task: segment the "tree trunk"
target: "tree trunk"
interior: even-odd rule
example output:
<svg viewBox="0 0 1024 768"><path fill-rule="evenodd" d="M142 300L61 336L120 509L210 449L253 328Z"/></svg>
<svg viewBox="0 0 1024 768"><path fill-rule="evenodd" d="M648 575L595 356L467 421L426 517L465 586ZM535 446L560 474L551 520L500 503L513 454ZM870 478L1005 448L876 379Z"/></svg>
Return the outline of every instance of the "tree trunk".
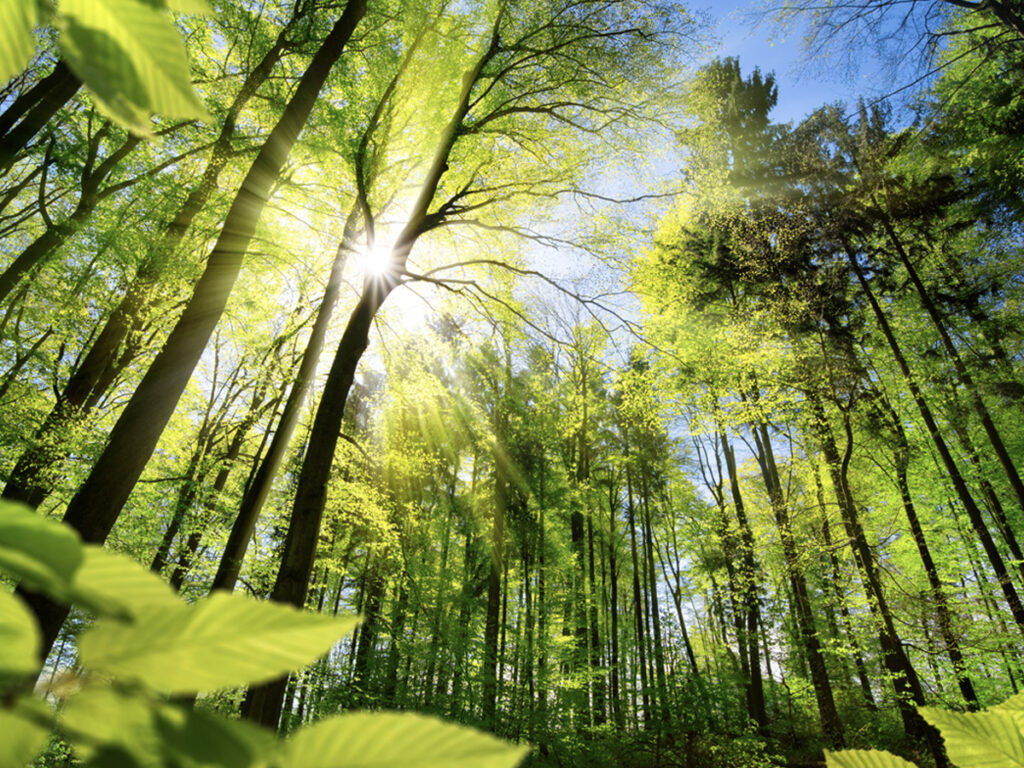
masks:
<svg viewBox="0 0 1024 768"><path fill-rule="evenodd" d="M745 636L748 661L748 682L746 698L748 713L760 732L764 732L767 725L767 718L763 683L758 646L760 618L760 605L758 591L758 566L755 558L753 536L750 528L740 487L734 452L728 442L724 428L719 432L729 478L730 488L739 529L740 558L739 585L746 621Z"/></svg>
<svg viewBox="0 0 1024 768"><path fill-rule="evenodd" d="M120 191L135 181L129 180L100 190L101 186L118 167L123 160L139 145L141 139L134 136L127 137L119 147L96 166L95 162L101 139L108 132L102 128L90 138L88 154L83 167L78 203L67 218L58 222L50 222L47 218L47 225L43 232L14 258L0 274L0 302L6 299L26 274L54 253L92 214L98 204L115 191Z"/></svg>
<svg viewBox="0 0 1024 768"><path fill-rule="evenodd" d="M230 158L237 117L246 104L270 74L282 54L293 22L298 16L294 16L256 67L248 74L227 112L224 123L214 144L200 183L190 194L159 237L157 245L148 251L126 293L106 321L35 435L31 445L18 459L2 495L37 507L52 491L52 483L46 481L47 473L67 457L67 448L60 436L85 416L113 383L117 376L137 355L139 346L133 337L141 332L151 300L151 292L164 273L168 261L217 186L220 175Z"/></svg>
<svg viewBox="0 0 1024 768"><path fill-rule="evenodd" d="M906 654L880 581L876 559L866 538L848 480L848 470L853 448L853 435L848 412L843 413L846 436L845 452L841 457L824 410L816 395L809 393L808 398L818 440L832 483L843 522L856 563L867 591L869 609L875 618L885 665L888 670L905 731L909 736L926 740L939 768L947 765L939 733L917 713L917 707L924 705L924 695L917 673Z"/></svg>
<svg viewBox="0 0 1024 768"><path fill-rule="evenodd" d="M916 512L909 486L908 474L909 454L909 444L902 422L890 403L881 395L875 399L882 407L896 435L896 441L894 461L896 472L896 480L905 514L928 580L935 606L937 621L946 651L956 674L959 688L969 710L976 710L979 706L972 682L966 670L961 649L953 627L953 618L949 609L948 600Z"/></svg>
<svg viewBox="0 0 1024 768"><path fill-rule="evenodd" d="M823 729L832 747L839 748L845 747L843 726L836 709L832 688L814 620L806 579L801 566L796 540L790 525L789 514L773 453L767 427L763 422L751 429L757 449L757 458L768 492L770 503L777 523L794 604L794 611L815 694Z"/></svg>
<svg viewBox="0 0 1024 768"><path fill-rule="evenodd" d="M645 624L644 619L643 600L640 583L640 570L636 530L635 509L630 475L627 469L627 499L631 547L635 628L639 665L641 689L641 699L643 706L643 720L646 725L650 724L652 715L647 673L647 658Z"/></svg>
<svg viewBox="0 0 1024 768"><path fill-rule="evenodd" d="M649 502L650 490L647 486L646 473L642 473L642 498L644 543L646 554L647 578L650 595L650 613L652 621L656 683L659 697L661 718L660 729L671 730L672 722L665 668L665 657L662 637L660 613L657 590L657 583L654 559L653 532Z"/></svg>
<svg viewBox="0 0 1024 768"><path fill-rule="evenodd" d="M397 708L398 672L408 610L408 589L404 574L399 576L398 597L393 607L390 621L391 629L391 646L389 652L381 700L382 704L390 708Z"/></svg>
<svg viewBox="0 0 1024 768"><path fill-rule="evenodd" d="M483 723L490 731L496 731L498 723L496 717L499 616L501 604L501 579L504 568L504 521L508 502L509 482L503 449L495 450L495 492L487 586L487 606L484 637L482 668L482 683ZM499 430L499 443L501 434Z"/></svg>
<svg viewBox="0 0 1024 768"><path fill-rule="evenodd" d="M945 325L944 319L926 289L901 241L886 215L881 221L918 294L919 298L934 326L961 382L966 390L975 411L1021 509L1024 510L1024 484L999 432L992 419L978 388L954 344Z"/></svg>
<svg viewBox="0 0 1024 768"><path fill-rule="evenodd" d="M215 508L249 432L262 412L265 388L261 385L255 393L248 412L236 429L209 491L205 495L202 506L204 510L197 516L198 528L191 531L185 544L179 551L178 562L171 573L170 580L171 585L176 591L180 591L185 578L190 571L206 528L216 517Z"/></svg>
<svg viewBox="0 0 1024 768"><path fill-rule="evenodd" d="M618 610L618 569L616 555L616 522L620 507L617 488L609 480L609 494L608 561L610 588L610 645L609 684L612 715L616 728L622 730L626 726L621 700L619 667Z"/></svg>
<svg viewBox="0 0 1024 768"><path fill-rule="evenodd" d="M112 430L108 443L90 474L68 506L64 519L90 543L104 542L151 455L184 390L227 303L266 201L330 72L365 12L365 0L349 0L343 13L314 56L283 113L255 159L227 215L205 269L184 312ZM68 610L38 595L31 595L31 604L43 632L42 655L47 654Z"/></svg>
<svg viewBox="0 0 1024 768"><path fill-rule="evenodd" d="M268 449L245 493L229 534L211 589L229 591L234 589L250 541L262 508L272 488L274 480L285 456L309 389L315 377L315 371L342 283L343 272L352 243L344 239L337 249L323 298L286 402L279 419ZM350 226L346 224L346 235L350 234Z"/></svg>
<svg viewBox="0 0 1024 768"><path fill-rule="evenodd" d="M852 249L846 246L847 253L851 267L871 307L880 329L885 337L905 381L960 500L968 514L970 521L996 575L1011 613L1020 631L1024 634L1024 607L1014 586L1002 557L985 524L980 511L969 490L953 458L928 405L913 375L884 313L876 299Z"/></svg>
<svg viewBox="0 0 1024 768"><path fill-rule="evenodd" d="M436 151L407 223L398 236L390 256L392 268L383 275L367 277L359 300L350 317L332 364L314 421L307 450L300 473L281 562L271 599L299 606L303 605L316 549L317 538L327 494L327 486L347 399L358 363L369 342L369 330L377 311L398 283L399 277L418 238L439 220L428 216L429 209L448 164L448 160L464 119L469 112L472 89L486 64L498 50L497 27L491 33L491 45L471 69L464 74L458 103L439 139ZM285 679L281 678L249 690L251 702L249 717L259 723L272 726L279 719ZM365 10L365 0L349 0L346 17L355 2L359 2L359 18Z"/></svg>
<svg viewBox="0 0 1024 768"><path fill-rule="evenodd" d="M57 112L71 99L81 86L81 81L62 61L58 61L51 73L42 79L28 91L20 96L0 116L0 174L6 172L15 162L19 154Z"/></svg>

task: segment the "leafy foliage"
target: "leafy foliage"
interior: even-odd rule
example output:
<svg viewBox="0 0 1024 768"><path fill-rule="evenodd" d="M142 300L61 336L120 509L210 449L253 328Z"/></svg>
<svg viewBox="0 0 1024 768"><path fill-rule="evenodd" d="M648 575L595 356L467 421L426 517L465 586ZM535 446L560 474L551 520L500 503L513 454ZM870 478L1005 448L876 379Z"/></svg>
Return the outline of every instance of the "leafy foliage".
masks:
<svg viewBox="0 0 1024 768"><path fill-rule="evenodd" d="M407 765L412 750L420 757L419 765L480 765L496 768L518 764L526 748L513 748L488 735L414 715L357 714L328 719L299 731L278 749L273 735L245 722L235 721L169 701L161 693L184 694L257 682L314 660L354 627L356 620L322 617L222 592L190 606L179 600L158 577L123 558L83 547L71 530L8 501L0 505L0 543L5 573L55 597L86 595L99 620L81 639L80 660L86 674L78 681L57 682L49 691L64 700L60 712L21 688L38 671L38 632L32 616L18 596L0 592L0 638L4 639L0 668L0 683L5 687L5 706L0 712L0 753L11 767L25 765L43 748L51 727L66 735L78 756L92 765L155 766L197 764L239 768L270 763L279 767L351 764L352 758L373 766ZM52 553L45 545L57 541L76 566L55 572Z"/></svg>
<svg viewBox="0 0 1024 768"><path fill-rule="evenodd" d="M941 733L948 757L959 768L992 768L1024 765L1024 720L1021 716L1022 696L1017 695L999 705L995 705L982 712L953 712L930 707L921 708L921 715ZM913 764L888 752L873 750L849 750L837 752L826 752L826 762L829 768L908 768Z"/></svg>
<svg viewBox="0 0 1024 768"><path fill-rule="evenodd" d="M187 56L179 34L167 12L207 13L204 0L63 0L55 7L47 0L4 0L0 12L0 82L18 74L27 65L35 49L33 30L41 17L60 31L60 51L66 63L89 89L97 105L113 120L139 134L151 134L150 114L155 112L165 117L189 119L209 119L208 114L192 88Z"/></svg>

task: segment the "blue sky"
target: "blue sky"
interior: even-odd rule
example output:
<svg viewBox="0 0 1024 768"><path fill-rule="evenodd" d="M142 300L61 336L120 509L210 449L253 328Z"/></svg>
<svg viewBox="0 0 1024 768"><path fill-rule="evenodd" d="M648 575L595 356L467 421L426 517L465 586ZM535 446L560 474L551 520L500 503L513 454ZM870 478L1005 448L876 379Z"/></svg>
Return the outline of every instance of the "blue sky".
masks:
<svg viewBox="0 0 1024 768"><path fill-rule="evenodd" d="M752 29L758 15L757 8L766 4L763 0L699 0L693 4L694 10L706 12L718 22L717 36L722 40L713 56L738 56L745 76L757 66L764 72L774 71L779 88L779 102L772 117L779 122L798 121L823 104L842 100L852 107L860 96L871 99L893 90L904 83L894 83L890 75L884 73L871 45L862 46L862 54L858 55L859 70L851 73L834 62L803 66L802 33L798 30L789 33L788 37L770 40L771 35L780 35L767 21ZM907 75L905 82L912 80L914 75Z"/></svg>

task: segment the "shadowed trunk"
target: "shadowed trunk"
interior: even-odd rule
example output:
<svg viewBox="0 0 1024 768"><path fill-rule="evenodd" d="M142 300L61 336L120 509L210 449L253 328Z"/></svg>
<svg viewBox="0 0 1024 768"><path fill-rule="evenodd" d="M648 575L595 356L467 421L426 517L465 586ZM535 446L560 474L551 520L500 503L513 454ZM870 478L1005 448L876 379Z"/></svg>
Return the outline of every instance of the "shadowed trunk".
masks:
<svg viewBox="0 0 1024 768"><path fill-rule="evenodd" d="M255 159L227 215L219 237L185 311L112 430L109 441L90 474L68 506L64 521L80 532L86 542L102 543L106 538L156 446L227 303L266 201L293 147L332 68L365 12L365 0L349 0L345 10L315 55L283 113ZM34 594L28 597L41 625L43 637L41 654L48 653L68 609Z"/></svg>

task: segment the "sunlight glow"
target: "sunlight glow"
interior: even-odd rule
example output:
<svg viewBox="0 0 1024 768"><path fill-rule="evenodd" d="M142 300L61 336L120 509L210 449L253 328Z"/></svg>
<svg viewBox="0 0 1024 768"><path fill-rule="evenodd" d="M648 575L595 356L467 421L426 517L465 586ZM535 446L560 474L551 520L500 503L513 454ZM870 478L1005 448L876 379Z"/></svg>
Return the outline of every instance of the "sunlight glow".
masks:
<svg viewBox="0 0 1024 768"><path fill-rule="evenodd" d="M365 248L362 253L363 268L367 275L374 276L380 276L386 273L391 265L391 249L384 243L379 240L373 246Z"/></svg>

